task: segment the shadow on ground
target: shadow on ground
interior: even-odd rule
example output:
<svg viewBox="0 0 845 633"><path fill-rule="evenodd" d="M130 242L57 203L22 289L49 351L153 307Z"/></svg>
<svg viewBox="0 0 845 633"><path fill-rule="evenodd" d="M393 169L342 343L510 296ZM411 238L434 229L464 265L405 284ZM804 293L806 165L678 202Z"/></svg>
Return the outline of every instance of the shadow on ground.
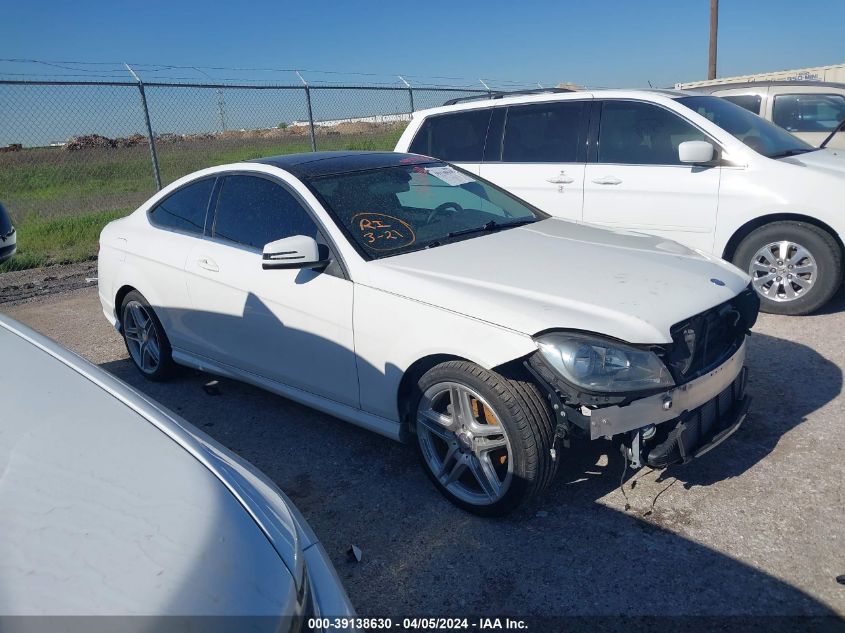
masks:
<svg viewBox="0 0 845 633"><path fill-rule="evenodd" d="M832 613L825 605L777 578L677 534L657 514L613 510L603 498L618 491L623 463L603 442L587 443L568 453L551 491L542 499L501 520L480 519L451 507L431 486L417 462L414 447L400 445L255 388L221 378L219 396L208 395L202 387L212 377L189 371L171 383L147 383L127 360L104 364L105 368L178 413L268 474L299 506L330 552L361 615L533 614L538 615L670 615L823 616ZM732 439L697 462L661 474L666 485L707 486L742 475L774 450L781 438L813 412L840 394L843 378L839 368L806 346L757 334L751 338L749 360L754 416ZM362 563L347 562L345 552L353 542L364 551ZM779 358L789 358L792 365L788 374L770 362L775 347ZM626 490L648 472L627 473Z"/></svg>

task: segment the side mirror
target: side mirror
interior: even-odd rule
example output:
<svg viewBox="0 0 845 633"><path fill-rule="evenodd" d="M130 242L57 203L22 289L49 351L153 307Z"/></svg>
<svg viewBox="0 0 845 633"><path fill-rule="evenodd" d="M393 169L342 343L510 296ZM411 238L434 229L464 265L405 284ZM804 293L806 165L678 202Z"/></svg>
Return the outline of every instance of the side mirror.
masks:
<svg viewBox="0 0 845 633"><path fill-rule="evenodd" d="M275 269L300 269L305 268L316 269L323 268L329 264L329 259L321 253L321 248L314 238L302 235L295 235L266 244L263 250L262 268L266 270Z"/></svg>
<svg viewBox="0 0 845 633"><path fill-rule="evenodd" d="M696 164L710 163L713 159L715 154L715 148L711 143L704 141L684 141L678 145L679 160L683 163Z"/></svg>

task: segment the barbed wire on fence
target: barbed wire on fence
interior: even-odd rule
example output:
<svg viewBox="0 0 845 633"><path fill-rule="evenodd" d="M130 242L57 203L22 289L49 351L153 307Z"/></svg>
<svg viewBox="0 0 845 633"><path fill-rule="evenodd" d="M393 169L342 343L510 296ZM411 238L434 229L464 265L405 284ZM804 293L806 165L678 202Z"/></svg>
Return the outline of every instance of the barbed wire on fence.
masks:
<svg viewBox="0 0 845 633"><path fill-rule="evenodd" d="M493 89L414 85L408 81L394 86L339 84L226 83L212 80L186 82L105 80L90 78L71 81L64 79L0 79L0 197L13 214L51 216L71 214L123 214L136 207L159 188L188 173L204 167L276 154L336 149L392 149L414 111L440 105L454 97L490 95Z"/></svg>
<svg viewBox="0 0 845 633"><path fill-rule="evenodd" d="M437 75L425 75L403 72L387 73L299 68L281 68L261 66L212 66L144 63L129 62L128 65L135 69L146 82L153 73L156 81L196 81L197 76L177 77L154 74L175 71L194 71L199 75L217 82L254 83L281 83L285 79L296 82L296 75L305 74L310 84L340 85L360 82L356 80L350 82L347 78L366 78L367 86L391 86L404 83L399 77L403 77L418 87L476 88L481 84L496 90L514 89L555 84L549 81L488 77L477 78ZM0 78L10 76L33 79L45 78L58 79L80 78L119 79L126 76L125 62L97 62L16 58L0 58ZM1 67L10 64L16 68L23 67L28 72L8 72ZM39 73L41 66L71 72L57 73ZM211 76L211 73L225 72L238 74L234 77ZM256 78L250 76L256 73L264 77ZM268 80L267 75L275 77Z"/></svg>

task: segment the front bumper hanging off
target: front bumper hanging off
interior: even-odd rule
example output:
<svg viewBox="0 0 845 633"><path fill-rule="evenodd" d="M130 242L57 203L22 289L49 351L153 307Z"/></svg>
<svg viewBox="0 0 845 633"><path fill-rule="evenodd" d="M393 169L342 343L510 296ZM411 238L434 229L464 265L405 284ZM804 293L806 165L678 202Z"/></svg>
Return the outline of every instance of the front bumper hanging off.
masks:
<svg viewBox="0 0 845 633"><path fill-rule="evenodd" d="M541 387L545 389L557 418L556 435L568 446L570 436L588 435L593 440L603 438L621 441L624 455L634 469L646 463L654 468L663 468L675 463L684 463L707 452L725 440L739 428L747 416L750 400L746 393L747 370L744 366L747 345L744 339L734 353L719 366L691 381L666 391L617 405L596 406L567 402L559 390L551 385L546 376L550 374L538 362L526 361L525 366Z"/></svg>
<svg viewBox="0 0 845 633"><path fill-rule="evenodd" d="M747 369L743 367L731 383L718 395L697 408L683 413L677 420L658 425L653 436L646 442L641 429L631 432L626 443L626 456L634 467L639 467L643 461L653 468L663 468L676 463L685 463L708 452L732 435L743 423L747 415L751 398L746 395Z"/></svg>
<svg viewBox="0 0 845 633"><path fill-rule="evenodd" d="M582 411L589 416L590 439L605 437L609 439L615 435L640 428L650 424L660 424L682 417L687 413L704 405L723 393L737 378L742 372L746 354L746 344L744 341L737 351L721 365L692 381L665 392L636 400L625 406L612 406Z"/></svg>

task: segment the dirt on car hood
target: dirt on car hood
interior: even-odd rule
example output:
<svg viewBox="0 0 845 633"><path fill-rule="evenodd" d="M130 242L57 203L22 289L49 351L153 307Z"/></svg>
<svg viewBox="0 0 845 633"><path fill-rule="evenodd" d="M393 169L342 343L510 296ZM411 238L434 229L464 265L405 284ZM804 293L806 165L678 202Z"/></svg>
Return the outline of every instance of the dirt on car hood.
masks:
<svg viewBox="0 0 845 633"><path fill-rule="evenodd" d="M729 263L691 250L675 242L638 233L612 230L551 218L539 222L436 247L371 262L366 285L531 335L550 329L572 329L596 332L634 343L663 343L671 341L670 329L676 323L734 297L748 285L750 278Z"/></svg>

